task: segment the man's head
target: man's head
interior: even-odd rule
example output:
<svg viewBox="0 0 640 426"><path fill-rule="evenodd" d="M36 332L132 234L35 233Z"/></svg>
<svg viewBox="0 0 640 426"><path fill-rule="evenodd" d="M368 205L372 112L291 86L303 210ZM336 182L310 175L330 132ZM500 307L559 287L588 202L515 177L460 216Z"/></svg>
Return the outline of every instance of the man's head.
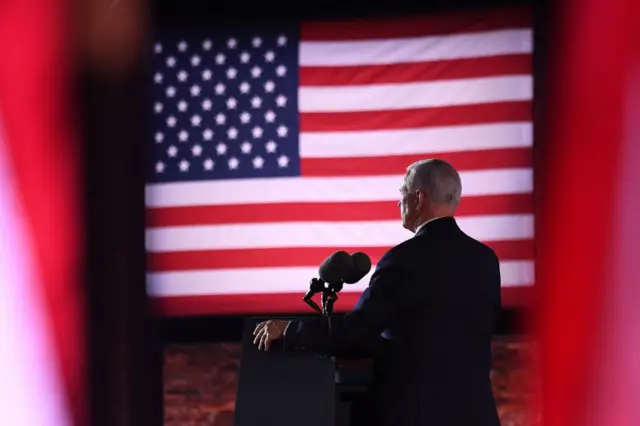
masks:
<svg viewBox="0 0 640 426"><path fill-rule="evenodd" d="M414 233L420 225L432 218L453 215L460 201L461 193L461 182L459 174L451 164L439 159L426 159L414 163L409 166L401 190L401 199L398 204L401 209L401 214L404 227Z"/></svg>

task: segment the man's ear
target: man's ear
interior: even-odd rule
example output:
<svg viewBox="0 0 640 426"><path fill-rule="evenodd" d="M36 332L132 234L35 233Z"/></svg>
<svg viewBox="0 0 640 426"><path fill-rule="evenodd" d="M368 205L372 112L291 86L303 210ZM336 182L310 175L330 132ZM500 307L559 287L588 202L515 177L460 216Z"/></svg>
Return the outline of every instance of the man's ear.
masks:
<svg viewBox="0 0 640 426"><path fill-rule="evenodd" d="M416 203L417 207L421 207L423 206L426 200L424 191L416 190L415 195Z"/></svg>

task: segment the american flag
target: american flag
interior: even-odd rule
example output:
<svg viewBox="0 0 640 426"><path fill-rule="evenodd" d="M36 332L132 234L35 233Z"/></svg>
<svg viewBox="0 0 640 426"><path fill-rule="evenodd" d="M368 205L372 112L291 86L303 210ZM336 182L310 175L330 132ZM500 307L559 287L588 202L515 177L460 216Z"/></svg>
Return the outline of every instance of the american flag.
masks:
<svg viewBox="0 0 640 426"><path fill-rule="evenodd" d="M435 156L451 162L461 173L464 193L457 218L462 230L492 246L500 258L505 301L513 304L534 281L533 229L531 17L526 8L393 19L298 23L289 25L213 28L209 31L179 30L158 39L154 46L154 104L155 130L147 189L149 273L148 290L167 314L197 314L304 311L301 299L322 260L334 250L365 251L375 263L387 249L412 236L400 226L397 202L406 167L414 161ZM346 287L336 308L349 309L368 282L368 276L358 284Z"/></svg>

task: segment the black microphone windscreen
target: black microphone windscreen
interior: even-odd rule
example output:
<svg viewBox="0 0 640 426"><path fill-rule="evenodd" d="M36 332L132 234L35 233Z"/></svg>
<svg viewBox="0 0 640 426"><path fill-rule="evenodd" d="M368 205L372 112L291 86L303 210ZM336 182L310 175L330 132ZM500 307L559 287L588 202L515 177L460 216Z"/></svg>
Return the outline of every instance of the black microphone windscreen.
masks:
<svg viewBox="0 0 640 426"><path fill-rule="evenodd" d="M342 283L344 277L352 271L352 257L345 251L337 251L328 257L319 267L319 277L324 281L330 284L337 284Z"/></svg>
<svg viewBox="0 0 640 426"><path fill-rule="evenodd" d="M368 255L362 252L357 252L351 255L352 267L349 273L344 277L344 282L348 284L352 284L356 283L369 273L371 269L372 264L371 260Z"/></svg>

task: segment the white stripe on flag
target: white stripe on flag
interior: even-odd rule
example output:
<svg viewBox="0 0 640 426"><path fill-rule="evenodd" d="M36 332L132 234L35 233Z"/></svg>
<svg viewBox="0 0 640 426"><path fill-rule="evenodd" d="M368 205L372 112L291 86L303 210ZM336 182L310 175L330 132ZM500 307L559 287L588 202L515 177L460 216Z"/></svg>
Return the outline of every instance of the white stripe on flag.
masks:
<svg viewBox="0 0 640 426"><path fill-rule="evenodd" d="M300 139L300 155L304 158L376 157L377 156L455 152L490 149L531 147L533 143L532 123L528 122L516 123L469 125L393 130L386 130L347 132L302 132Z"/></svg>
<svg viewBox="0 0 640 426"><path fill-rule="evenodd" d="M356 86L303 87L299 88L299 112L335 112L376 111L475 104L494 102L531 100L533 95L533 79L531 75L518 75L480 78L470 78L431 82L399 83Z"/></svg>
<svg viewBox="0 0 640 426"><path fill-rule="evenodd" d="M361 176L342 178L280 178L189 182L146 185L146 203L148 207L166 207L271 203L286 202L340 202L385 201L398 200L398 191L404 179L402 174L389 176ZM533 177L530 167L460 172L464 196L473 196L532 193Z"/></svg>
<svg viewBox="0 0 640 426"><path fill-rule="evenodd" d="M66 410L63 385L56 366L56 356L49 332L42 295L38 291L42 284L38 280L32 256L34 251L25 234L24 216L17 202L19 198L13 186L15 181L9 173L11 169L6 151L4 132L0 128L0 379L0 410L3 424L13 426L64 426L72 423Z"/></svg>
<svg viewBox="0 0 640 426"><path fill-rule="evenodd" d="M293 267L277 268L251 268L152 273L147 275L149 295L156 296L223 295L234 294L299 292L303 295L308 289L308 284L310 279L317 276L317 267ZM502 287L530 286L534 281L534 266L532 261L505 261L500 263ZM375 267L374 265L371 272L357 284L344 286L343 292L359 292L368 286L369 281Z"/></svg>
<svg viewBox="0 0 640 426"><path fill-rule="evenodd" d="M376 65L399 63L412 63L430 61L482 57L509 54L519 54L532 52L532 31L528 29L516 29L510 30L492 31L464 34L425 37L354 41L325 42L303 41L300 46L300 55L299 60L301 66L343 66Z"/></svg>
<svg viewBox="0 0 640 426"><path fill-rule="evenodd" d="M351 222L300 222L236 224L150 228L146 230L147 248L150 252L164 252L196 250L281 248L292 247L322 247L359 246L369 247L394 246L409 238L413 235L402 228L398 220L387 221ZM533 215L526 214L518 215L488 215L460 217L457 221L461 229L473 238L484 241L531 239L534 235Z"/></svg>

